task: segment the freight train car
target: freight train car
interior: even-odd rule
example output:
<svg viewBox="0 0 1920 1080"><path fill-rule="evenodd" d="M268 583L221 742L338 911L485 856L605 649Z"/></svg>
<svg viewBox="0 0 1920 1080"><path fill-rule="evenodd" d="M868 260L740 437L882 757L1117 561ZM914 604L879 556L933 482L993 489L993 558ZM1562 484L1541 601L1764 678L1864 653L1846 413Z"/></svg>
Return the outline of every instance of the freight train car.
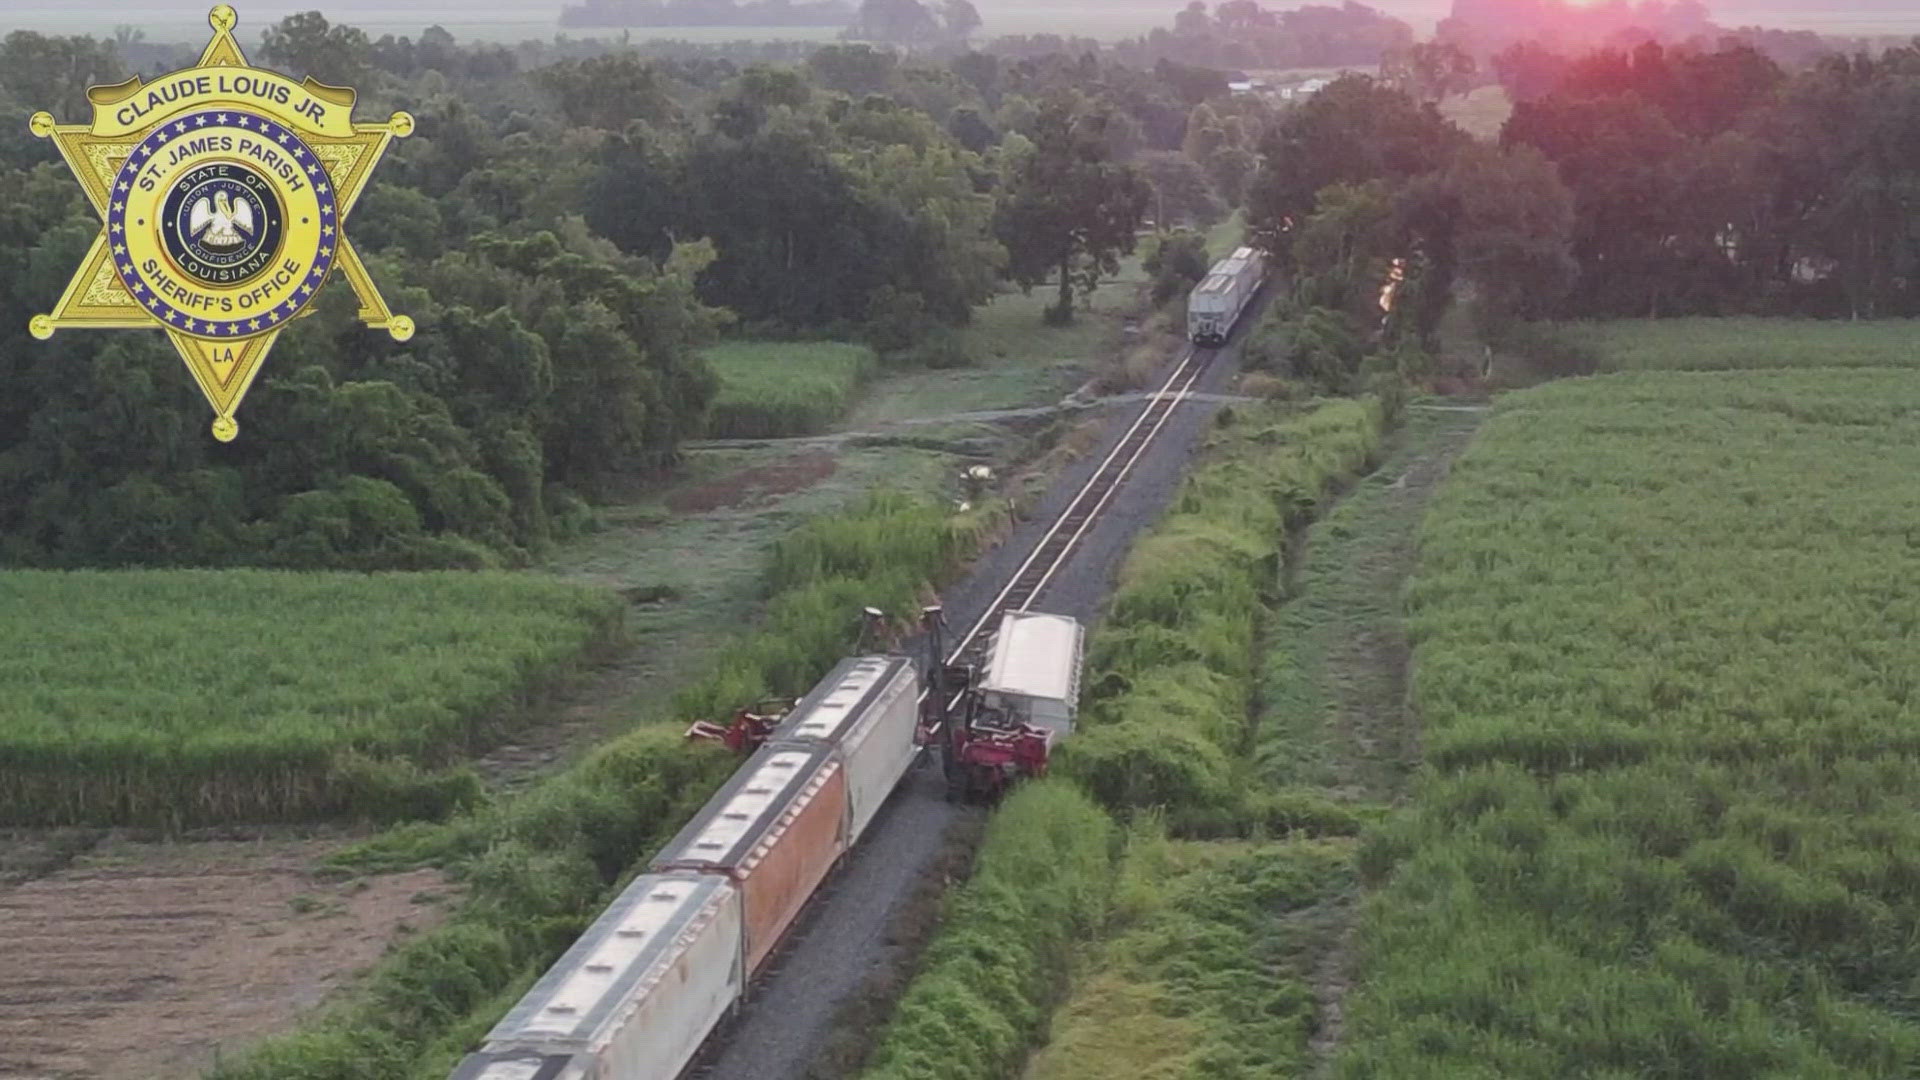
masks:
<svg viewBox="0 0 1920 1080"><path fill-rule="evenodd" d="M920 681L912 661L896 655L845 659L801 700L736 773L618 898L457 1068L452 1080L673 1080L736 1002L837 860L862 835L915 759Z"/></svg>
<svg viewBox="0 0 1920 1080"><path fill-rule="evenodd" d="M1084 631L1078 621L1066 616L1026 611L1005 613L985 670L977 684L983 707L1001 711L1009 720L1046 730L1055 742L1071 733L1076 717Z"/></svg>
<svg viewBox="0 0 1920 1080"><path fill-rule="evenodd" d="M746 978L743 961L741 892L728 879L714 875L675 873L637 877L488 1035L482 1050L465 1058L453 1076L460 1080L674 1080L742 993Z"/></svg>
<svg viewBox="0 0 1920 1080"><path fill-rule="evenodd" d="M1188 303L1188 331L1190 340L1198 345L1217 346L1225 343L1242 313L1266 277L1266 259L1264 254L1252 247L1241 247L1228 257L1217 262L1190 295Z"/></svg>

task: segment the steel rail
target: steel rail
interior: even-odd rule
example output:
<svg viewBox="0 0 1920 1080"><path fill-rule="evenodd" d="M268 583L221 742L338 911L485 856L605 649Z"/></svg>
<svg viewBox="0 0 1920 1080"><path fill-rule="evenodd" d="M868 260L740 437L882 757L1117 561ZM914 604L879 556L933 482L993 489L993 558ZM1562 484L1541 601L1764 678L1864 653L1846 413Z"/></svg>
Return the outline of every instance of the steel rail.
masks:
<svg viewBox="0 0 1920 1080"><path fill-rule="evenodd" d="M1062 566L1181 403L1187 399L1215 353L1190 346L1158 390L1056 519L965 635L953 647L945 662L954 663L967 653L994 619L1008 611L1025 611ZM930 691L923 691L919 699L924 702Z"/></svg>

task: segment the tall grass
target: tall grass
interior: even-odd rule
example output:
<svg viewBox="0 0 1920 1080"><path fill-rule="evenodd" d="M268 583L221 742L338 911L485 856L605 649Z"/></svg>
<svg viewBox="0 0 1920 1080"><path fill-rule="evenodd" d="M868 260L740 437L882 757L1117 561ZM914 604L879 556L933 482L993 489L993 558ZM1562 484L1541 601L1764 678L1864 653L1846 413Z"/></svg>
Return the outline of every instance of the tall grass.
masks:
<svg viewBox="0 0 1920 1080"><path fill-rule="evenodd" d="M1342 401L1297 414L1273 405L1225 415L1170 513L1130 555L1111 609L1090 650L1083 728L1059 750L1056 779L1025 787L994 817L979 876L955 899L954 914L883 1036L866 1080L987 1080L1017 1075L1030 1044L1047 1040L1046 1024L1077 941L1099 929L1105 902L1083 899L1069 915L1019 904L1049 904L1066 883L1105 895L1112 868L1091 865L1090 846L1113 833L1106 809L1128 813L1134 826L1120 908L1122 934L1061 1020L1053 1048L1035 1063L1035 1077L1109 1076L1121 1061L1136 1069L1170 1054L1153 1075L1176 1076L1189 1063L1209 1077L1261 1077L1280 1051L1299 1054L1310 1007L1297 971L1272 964L1305 930L1273 923L1276 904L1312 906L1338 891L1348 849L1314 842L1267 846L1236 862L1226 845L1167 845L1160 823L1212 834L1275 825L1335 822L1332 832L1357 833L1358 818L1321 800L1250 794L1236 783L1234 758L1248 737L1258 618L1277 588L1288 530L1306 519L1339 479L1364 466L1378 445L1384 418L1377 401ZM1020 851L1016 865L992 852Z"/></svg>
<svg viewBox="0 0 1920 1080"><path fill-rule="evenodd" d="M1028 1065L1025 1080L1117 1080L1123 1078L1247 1080L1302 1074L1317 1011L1309 980L1333 936L1322 912L1352 889L1352 840L1296 840L1258 843L1169 841L1150 820L1135 828L1122 865L1107 938L1077 977L1073 997L1054 1017L1050 1040Z"/></svg>
<svg viewBox="0 0 1920 1080"><path fill-rule="evenodd" d="M1443 491L1428 522L1412 598L1416 705L1426 721L1428 769L1415 806L1366 842L1361 869L1380 888L1364 919L1364 967L1340 1077L1884 1077L1920 1075L1920 814L1920 698L1915 695L1912 640L1920 625L1920 485L1920 388L1906 372L1825 371L1623 375L1552 386L1507 398Z"/></svg>
<svg viewBox="0 0 1920 1080"><path fill-rule="evenodd" d="M1289 531L1306 522L1338 483L1364 470L1379 449L1384 419L1377 400L1339 400L1296 415L1283 407L1268 406L1227 414L1168 515L1129 555L1107 617L1091 642L1083 729L1062 750L1060 766L1112 810L1127 811L1161 806L1179 831L1234 829L1247 823L1248 800L1237 772L1248 748L1258 656L1256 629L1266 603L1281 587Z"/></svg>
<svg viewBox="0 0 1920 1080"><path fill-rule="evenodd" d="M979 852L974 876L951 896L940 933L926 951L921 974L914 980L879 1039L863 1080L967 1080L1013 1076L1064 985L1074 944L1094 930L1103 919L1113 882L1114 829L1106 814L1070 783L1047 779L1022 785L995 814Z"/></svg>
<svg viewBox="0 0 1920 1080"><path fill-rule="evenodd" d="M1913 344L1920 336L1920 320L1889 320L1850 322L1750 317L1713 318L1696 317L1664 320L1624 320L1568 324L1561 329L1571 341L1600 356L1602 371L1665 370L1742 370L1827 367L1880 367L1911 368L1920 365L1920 352Z"/></svg>
<svg viewBox="0 0 1920 1080"><path fill-rule="evenodd" d="M444 1080L448 1065L513 1004L509 988L545 969L590 921L616 886L691 816L738 764L731 754L711 744L689 744L680 736L688 717L713 716L772 692L797 696L854 646L861 626L859 607L872 603L898 615L916 611L920 592L949 578L993 525L985 515L952 517L939 507L882 495L850 511L804 525L790 544L813 554L809 561L776 553L770 557L768 619L725 649L710 673L660 705L668 722L645 724L515 799L438 826L420 825L393 830L342 859L343 869L366 871L430 861L444 866L464 883L467 900L451 922L403 946L381 961L365 988L298 1033L270 1041L248 1057L213 1073L217 1080Z"/></svg>
<svg viewBox="0 0 1920 1080"><path fill-rule="evenodd" d="M816 433L825 430L847 410L863 381L879 367L874 350L862 345L831 342L781 342L737 341L712 346L701 354L720 380L720 389L708 413L707 434L715 438L775 438Z"/></svg>
<svg viewBox="0 0 1920 1080"><path fill-rule="evenodd" d="M622 608L616 596L568 584L504 574L311 574L243 571L65 572L0 574L0 609L11 624L0 658L0 825L128 825L160 827L343 816L383 819L441 812L478 794L472 775L446 771L586 651L618 635Z"/></svg>

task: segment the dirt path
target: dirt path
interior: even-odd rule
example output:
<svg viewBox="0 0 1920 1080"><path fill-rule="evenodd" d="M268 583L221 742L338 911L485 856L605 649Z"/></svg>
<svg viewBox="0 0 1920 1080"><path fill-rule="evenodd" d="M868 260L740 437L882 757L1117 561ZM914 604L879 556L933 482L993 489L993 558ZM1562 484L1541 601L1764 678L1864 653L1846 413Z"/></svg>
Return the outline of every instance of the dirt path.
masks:
<svg viewBox="0 0 1920 1080"><path fill-rule="evenodd" d="M1370 804L1396 804L1404 800L1421 751L1420 724L1408 701L1411 650L1402 613L1403 594L1418 557L1418 529L1430 502L1485 417L1483 407L1448 405L1413 409L1391 441L1383 466L1355 486L1334 510L1305 534L1296 561L1295 599L1308 630L1300 659L1317 685L1324 709L1327 764L1319 780L1336 798ZM1318 1007L1318 1022L1310 1043L1314 1077L1329 1077L1344 1031L1344 998L1353 981L1354 942L1360 897L1343 897L1324 922L1336 945L1320 955L1311 981Z"/></svg>
<svg viewBox="0 0 1920 1080"><path fill-rule="evenodd" d="M20 873L0 890L0 1080L149 1080L196 1075L222 1053L283 1028L351 976L372 964L396 937L437 924L448 888L438 871L426 870L339 883L317 882L309 869L340 841L280 840L143 843L108 836L86 850L67 850L45 858L46 837L16 838L0 844Z"/></svg>

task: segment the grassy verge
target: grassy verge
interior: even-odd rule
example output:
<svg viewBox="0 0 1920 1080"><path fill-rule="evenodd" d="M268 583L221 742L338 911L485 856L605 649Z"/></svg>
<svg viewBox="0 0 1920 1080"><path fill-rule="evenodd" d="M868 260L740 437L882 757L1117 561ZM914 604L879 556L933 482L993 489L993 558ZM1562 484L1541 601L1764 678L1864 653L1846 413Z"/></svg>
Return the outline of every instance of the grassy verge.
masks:
<svg viewBox="0 0 1920 1080"><path fill-rule="evenodd" d="M922 972L909 987L879 1039L863 1080L969 1080L1010 1075L1025 1057L1034 1030L1043 1022L1064 984L1075 942L1093 931L1103 919L1113 882L1114 829L1106 814L1071 784L1050 780L1024 784L995 814L980 848L973 877L951 896L942 930L927 951Z"/></svg>
<svg viewBox="0 0 1920 1080"><path fill-rule="evenodd" d="M1406 715L1405 638L1400 630L1406 580L1415 562L1417 533L1430 499L1451 462L1482 422L1482 412L1413 408L1394 432L1384 463L1354 487L1290 549L1285 602L1276 607L1263 625L1258 724L1251 766L1262 788L1318 790L1343 803L1387 804L1403 796L1419 757L1417 725Z"/></svg>
<svg viewBox="0 0 1920 1080"><path fill-rule="evenodd" d="M847 411L863 381L877 369L878 359L869 347L849 343L735 341L713 346L701 354L720 379L720 390L708 414L707 433L712 438L774 438L822 432Z"/></svg>
<svg viewBox="0 0 1920 1080"><path fill-rule="evenodd" d="M1297 792L1257 791L1246 785L1247 752L1255 740L1255 687L1261 660L1258 630L1267 605L1283 588L1289 533L1307 522L1337 485L1367 468L1380 448L1385 418L1377 401L1336 401L1302 413L1270 405L1227 414L1168 515L1129 555L1105 620L1091 643L1081 732L1061 751L1061 767L1111 810L1126 812L1162 807L1176 833L1195 836L1240 833L1263 824L1351 831L1358 826L1343 810Z"/></svg>
<svg viewBox="0 0 1920 1080"><path fill-rule="evenodd" d="M1227 415L1169 516L1137 546L1092 651L1083 730L1062 747L1057 779L1025 787L993 818L979 876L963 892L875 1052L868 1080L980 1080L1015 1075L1032 1042L1048 1040L1047 1021L1079 943L1102 927L1105 905L1090 894L1066 917L1018 907L1021 890L1052 899L1067 867L1077 888L1094 889L1084 874L1098 869L1100 896L1112 885L1111 870L1086 854L1113 833L1111 810L1131 816L1133 833L1121 886L1120 927L1035 1066L1043 1077L1111 1076L1123 1060L1139 1075L1176 1076L1188 1062L1210 1077L1254 1077L1281 1053L1301 1054L1312 1003L1302 972L1314 964L1315 913L1345 902L1352 840L1201 844L1167 841L1162 822L1206 836L1296 826L1349 835L1359 832L1359 816L1316 795L1244 791L1229 760L1250 736L1259 620L1278 588L1288 529L1303 522L1339 480L1366 465L1379 444L1384 417L1375 402L1347 401L1297 414L1273 405ZM1021 860L986 868L996 842L1020 853Z"/></svg>
<svg viewBox="0 0 1920 1080"><path fill-rule="evenodd" d="M1253 1080L1301 1073L1317 1008L1309 983L1334 935L1328 916L1353 888L1352 840L1223 841L1170 841L1150 823L1135 829L1122 867L1107 938L1075 981L1073 998L1055 1014L1049 1043L1032 1057L1025 1080L1097 1080L1202 1077L1212 1080Z"/></svg>
<svg viewBox="0 0 1920 1080"><path fill-rule="evenodd" d="M448 769L594 648L619 635L619 599L599 590L501 573L373 575L164 571L55 573L17 572L0 575L0 607L14 623L0 661L0 825L120 825L172 828L211 824L344 817L383 819L440 814L478 794L472 774Z"/></svg>
<svg viewBox="0 0 1920 1080"><path fill-rule="evenodd" d="M1849 322L1743 317L1613 321L1568 324L1561 329L1568 339L1598 355L1602 371L1665 370L1729 370L1822 367L1882 367L1911 368L1920 364L1920 352L1913 347L1920 330L1920 320L1892 320Z"/></svg>
<svg viewBox="0 0 1920 1080"><path fill-rule="evenodd" d="M689 745L680 737L686 715L705 715L766 693L799 694L855 643L861 605L877 604L891 611L915 611L920 588L950 576L994 523L983 517L955 518L927 504L879 496L858 509L805 526L774 553L766 579L771 593L765 625L735 642L704 678L675 696L667 715L597 749L572 768L542 780L526 794L443 824L393 829L337 860L344 872L371 871L429 862L444 866L465 885L466 900L448 924L408 942L384 959L363 987L294 1035L272 1040L244 1059L212 1073L219 1080L442 1080L458 1057L514 1001L513 992L563 952L633 865L671 835L738 763L712 744Z"/></svg>
<svg viewBox="0 0 1920 1080"><path fill-rule="evenodd" d="M1920 821L1912 812L1920 771L1910 664L1920 565L1912 524L1920 510L1920 392L1907 372L1828 371L1627 375L1556 385L1507 397L1434 506L1412 597L1416 703L1426 724L1428 769L1415 806L1366 843L1360 868L1383 888L1367 906L1363 972L1340 1077L1890 1077L1920 1072L1920 1005L1911 975L1920 962Z"/></svg>

